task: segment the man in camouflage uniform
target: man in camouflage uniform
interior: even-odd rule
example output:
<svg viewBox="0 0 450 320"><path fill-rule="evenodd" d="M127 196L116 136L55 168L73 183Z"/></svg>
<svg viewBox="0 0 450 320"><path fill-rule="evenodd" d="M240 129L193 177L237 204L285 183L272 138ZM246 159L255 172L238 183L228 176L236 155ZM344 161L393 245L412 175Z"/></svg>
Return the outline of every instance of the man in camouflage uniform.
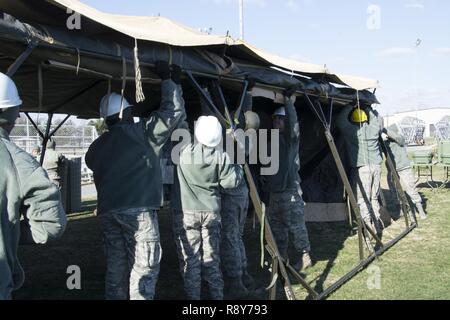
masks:
<svg viewBox="0 0 450 320"><path fill-rule="evenodd" d="M337 126L344 138L347 153L350 167L350 181L357 200L362 219L369 225L376 229L377 232L381 232L384 226L380 217L380 206L378 198L380 191L381 170L382 158L380 143L381 134L383 129L383 121L376 111L367 105L356 107L352 105L348 105L343 108L336 121Z"/></svg>
<svg viewBox="0 0 450 320"><path fill-rule="evenodd" d="M427 218L427 216L423 208L422 199L415 186L415 179L411 167L411 163L408 157L406 147L405 138L400 134L396 125L394 125L384 130L382 135L388 152L394 164L399 176L402 187L411 200L418 212L420 218L423 220ZM389 170L388 177L388 181L390 190L396 190L394 184L392 175L393 173Z"/></svg>
<svg viewBox="0 0 450 320"><path fill-rule="evenodd" d="M181 68L172 65L172 75L167 62L156 62L156 71L162 79L160 108L138 123L134 123L129 103L118 94L112 94L104 98L101 105L101 114L106 120L109 131L100 136L91 146L86 156L86 164L93 171L95 184L98 192L98 213L101 219L107 264L105 295L107 299L148 299L153 299L158 275L161 256L160 238L157 215L162 200L162 181L160 163L162 148L185 115L184 103L180 81ZM122 119L118 116L123 113Z"/></svg>
<svg viewBox="0 0 450 320"><path fill-rule="evenodd" d="M228 298L245 298L254 285L254 281L247 271L247 260L245 247L243 239L244 231L249 205L249 190L245 179L244 178L237 188L225 189L221 188L221 217L222 221L221 238L221 249L220 247L222 269L225 286L225 291ZM249 79L249 84L247 88L242 106L240 119L235 119L235 128L247 131L249 129L257 130L259 126L259 119L256 113L252 113L252 99L251 91L255 84L254 79ZM245 137L237 136L244 140L238 142L236 151L247 154L249 153L250 144L245 142ZM254 118L257 125L251 123ZM236 159L235 163L241 164ZM235 145L233 143L226 145ZM232 138L228 136L225 138Z"/></svg>
<svg viewBox="0 0 450 320"><path fill-rule="evenodd" d="M195 135L197 142L189 144L182 149L177 167L176 191L179 196L178 206L174 204L175 209L174 220L174 228L179 257L183 257L180 267L183 276L185 293L189 300L199 300L201 296L201 288L202 278L208 285L210 298L216 300L223 299L223 280L220 268L220 251L219 253L221 220L220 213L220 188L230 189L235 188L240 184L243 177L241 166L231 164L228 155L217 148L222 139L222 128L216 117L210 116L202 116L197 121L195 129ZM179 215L182 208L183 216ZM182 224L184 230L179 230Z"/></svg>
<svg viewBox="0 0 450 320"><path fill-rule="evenodd" d="M300 132L297 114L291 96L295 90L291 89L285 93L285 106L276 110L273 116L273 128L279 130L279 168L278 172L274 175L266 177L265 188L269 193L269 205L267 206L266 213L280 253L286 259L288 259L288 247L290 238L298 256L294 260L294 267L299 271L304 268L308 268L312 264L310 256L310 246L307 228L306 227L304 211L305 204L302 198L302 192L300 184L301 180L299 175L300 165L299 154ZM274 140L270 143L277 143Z"/></svg>
<svg viewBox="0 0 450 320"><path fill-rule="evenodd" d="M44 158L43 167L46 171L49 177L55 185L59 188L61 188L61 177L60 172L63 159L62 155L56 152L56 144L54 140L48 140L47 147Z"/></svg>

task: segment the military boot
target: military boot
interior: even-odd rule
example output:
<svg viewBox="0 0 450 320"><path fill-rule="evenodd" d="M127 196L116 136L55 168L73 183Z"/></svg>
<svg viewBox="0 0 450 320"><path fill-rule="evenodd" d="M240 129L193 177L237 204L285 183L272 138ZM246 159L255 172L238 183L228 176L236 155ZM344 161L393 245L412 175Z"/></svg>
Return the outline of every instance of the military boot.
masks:
<svg viewBox="0 0 450 320"><path fill-rule="evenodd" d="M309 268L312 266L312 261L308 252L306 252L302 254L300 258L294 265L294 269L298 272L300 272Z"/></svg>

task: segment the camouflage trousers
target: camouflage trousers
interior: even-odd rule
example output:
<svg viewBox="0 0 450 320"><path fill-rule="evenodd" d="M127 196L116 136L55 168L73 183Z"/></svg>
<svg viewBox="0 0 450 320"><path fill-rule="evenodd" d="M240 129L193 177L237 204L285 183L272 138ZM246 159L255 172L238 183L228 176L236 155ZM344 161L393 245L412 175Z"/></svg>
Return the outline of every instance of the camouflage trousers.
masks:
<svg viewBox="0 0 450 320"><path fill-rule="evenodd" d="M221 218L222 222L220 255L221 259L222 272L225 277L234 278L242 277L247 271L247 262L245 246L243 241L244 229L248 211L249 201L248 188L246 184L242 183L232 194L228 193L221 193Z"/></svg>
<svg viewBox="0 0 450 320"><path fill-rule="evenodd" d="M107 213L100 216L103 235L107 267L105 285L105 298L108 300L124 300L129 297L132 300L150 300L154 298L156 285L159 273L162 250L160 244L160 236L157 215L157 211L150 211L146 210L132 209L124 212L116 213Z"/></svg>
<svg viewBox="0 0 450 320"><path fill-rule="evenodd" d="M289 239L299 255L310 251L310 245L308 233L305 222L304 208L305 204L298 191L293 190L280 193L271 193L270 196L269 205L266 210L266 214L275 239L280 253L286 260L288 257L288 253Z"/></svg>
<svg viewBox="0 0 450 320"><path fill-rule="evenodd" d="M422 204L422 199L416 188L415 178L411 168L406 168L398 171L398 173L400 178L400 182L403 189L406 194L410 197L411 201L415 204ZM396 190L394 181L393 180L392 175L389 171L388 178L388 182L390 190Z"/></svg>
<svg viewBox="0 0 450 320"><path fill-rule="evenodd" d="M351 168L350 179L353 191L357 200L361 215L361 218L370 224L371 218L380 219L380 206L378 198L380 193L381 167L380 165L372 165L370 166L365 166L357 168Z"/></svg>
<svg viewBox="0 0 450 320"><path fill-rule="evenodd" d="M183 278L185 291L186 295L189 300L200 300L201 296L201 284L203 279L208 285L210 298L214 300L219 300L223 299L223 280L220 265L220 237L221 219L219 213L207 212L183 212L175 210L173 216L173 228L178 257L180 262L179 267Z"/></svg>

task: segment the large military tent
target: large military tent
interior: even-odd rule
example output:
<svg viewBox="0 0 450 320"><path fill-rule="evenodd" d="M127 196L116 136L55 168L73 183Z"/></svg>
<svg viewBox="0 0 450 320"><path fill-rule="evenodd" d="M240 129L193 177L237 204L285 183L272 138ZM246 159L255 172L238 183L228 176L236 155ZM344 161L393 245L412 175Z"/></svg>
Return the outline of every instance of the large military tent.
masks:
<svg viewBox="0 0 450 320"><path fill-rule="evenodd" d="M253 77L259 82L254 94L261 97L256 104L257 112L268 115L271 111L271 103L284 88L296 85L313 97L318 98L324 103L324 113L333 117L328 106L329 99L333 98L336 114L342 105L358 98L369 103L377 103L376 97L368 89L377 88L377 81L332 73L325 65L314 65L286 59L261 51L246 43L229 37L204 34L162 17L135 17L114 15L100 12L77 1L53 0L45 1L1 0L0 5L0 38L2 42L0 49L0 66L4 72L22 52L26 58L14 76L24 101L22 112L63 113L85 118L98 118L98 103L110 86L112 90L121 90L123 83L122 78L126 76L125 96L131 101L135 101L136 88L142 85L145 101L137 105L139 110L153 109L158 105L159 93L158 77L152 72L153 63L158 60L169 60L195 75L219 78L226 91L227 100L235 101L241 90L241 82L247 77ZM312 203L342 203L343 189L324 138L322 125L311 111L305 100L300 97L296 103L302 122L302 174L306 200ZM198 115L198 94L193 90L187 89L185 93L189 113L192 119ZM335 207L327 205L321 208L311 205L315 212L336 212ZM70 19L75 19L74 12L81 15L79 28L70 25ZM139 62L141 77L136 81L135 60Z"/></svg>
<svg viewBox="0 0 450 320"><path fill-rule="evenodd" d="M202 33L161 17L135 17L106 14L75 0L0 0L0 70L12 75L23 99L22 112L60 113L86 119L98 117L98 105L101 98L110 90L123 91L126 98L134 103L136 115L144 115L159 105L159 78L153 71L155 62L161 59L180 65L185 73L183 87L188 117L192 122L200 113L199 103L200 95L192 77L214 79L223 89L226 105L236 107L248 77L256 79L257 83L254 93L254 110L260 114L262 124L266 126L283 90L294 86L298 88L296 106L301 124L301 174L305 201L309 203L309 220L318 221L346 219L344 183L348 194L350 188L346 182L345 167L340 166L339 154L343 158L342 143L332 123L342 106L354 101L370 104L378 103L373 90L378 86L378 81L334 73L325 65L308 64L283 58L264 52L243 41L235 40L228 36L215 36ZM374 259L379 251L364 259L362 239L362 224L359 231L361 264L319 296L324 297ZM287 282L285 266L280 261L280 269ZM356 203L350 198L354 210L358 210ZM50 128L47 124L47 131L44 138L48 138ZM409 232L410 228L395 241ZM393 245L394 240L385 247ZM275 252L274 259L279 259Z"/></svg>

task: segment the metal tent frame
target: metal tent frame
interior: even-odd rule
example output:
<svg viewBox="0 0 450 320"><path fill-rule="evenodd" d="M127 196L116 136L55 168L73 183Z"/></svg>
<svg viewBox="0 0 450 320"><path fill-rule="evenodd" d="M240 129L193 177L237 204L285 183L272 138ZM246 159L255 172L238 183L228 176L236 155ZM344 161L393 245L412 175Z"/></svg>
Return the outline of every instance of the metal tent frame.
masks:
<svg viewBox="0 0 450 320"><path fill-rule="evenodd" d="M324 97L331 103L329 123L324 114L320 101L322 95L308 93L304 90L297 90L296 94L305 97L310 108L324 127L324 132L331 152L335 161L352 209L356 217L358 229L359 253L360 263L350 271L321 293L316 292L302 276L286 261L281 257L268 221L248 164L243 165L250 191L250 196L260 223L264 226L264 239L266 243L265 247L272 259L272 280L269 286L270 292L268 298L272 300L276 298L276 289L279 272L284 280L284 288L287 298L292 301L295 297L288 272L305 288L313 299L325 299L331 294L370 264L374 260L385 252L413 230L417 225L417 221L410 224L408 217L408 206L405 195L400 183L398 174L389 155L383 147L387 165L393 173L394 180L402 203L402 209L405 219L406 228L402 233L389 242L384 244L373 230L362 221L356 199L351 187L331 131L331 121L334 101L338 100L350 103L350 100ZM249 83L244 79L229 78L183 70L191 84L208 106L218 117L221 122L233 130L235 129L220 85L220 80L224 79L242 83L243 87L237 111L241 109L245 92ZM47 142L65 122L72 115L67 115L58 127L50 131L51 122L54 112L80 95L87 89L82 90L59 107L49 112L45 133L40 130L37 125L26 112L26 115L37 130L44 141L41 158L42 164L45 154ZM225 112L225 117L221 114L216 105L208 96L195 79L194 75L208 78L212 80L221 97L217 103L223 105ZM26 49L14 62L8 70L8 74L11 78L30 55L36 46L36 42L30 42ZM257 84L259 87L283 92L284 88L263 84ZM364 250L364 241L369 250L370 254L365 257ZM112 76L96 74L103 78L111 80ZM369 236L377 242L375 247L371 244ZM38 91L42 97L43 89L41 84ZM130 80L124 74L121 80ZM79 70L79 72L92 72L88 70ZM42 83L42 72L40 72L40 83ZM150 64L142 64L148 67L154 67ZM314 104L310 97L315 97ZM101 81L100 79L93 87Z"/></svg>

